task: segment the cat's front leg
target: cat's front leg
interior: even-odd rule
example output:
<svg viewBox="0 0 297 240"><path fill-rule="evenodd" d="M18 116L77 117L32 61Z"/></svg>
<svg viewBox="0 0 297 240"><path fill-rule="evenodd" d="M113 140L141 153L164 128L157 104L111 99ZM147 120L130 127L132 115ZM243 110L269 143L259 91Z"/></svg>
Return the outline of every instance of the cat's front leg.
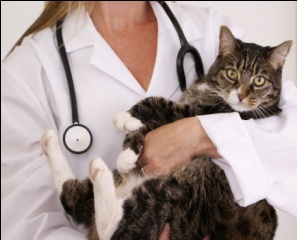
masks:
<svg viewBox="0 0 297 240"><path fill-rule="evenodd" d="M168 99L161 97L148 97L133 106L129 111L125 112L119 112L114 119L114 124L116 128L120 130L125 132L129 132L137 130L151 122L158 122L159 126L167 124L186 117L195 116L192 107L189 106L182 103L174 102Z"/></svg>
<svg viewBox="0 0 297 240"><path fill-rule="evenodd" d="M127 112L123 111L117 114L114 119L114 124L117 129L124 132L129 132L134 131L138 129L143 126L143 125L139 119L137 119L137 117L131 115L131 114L128 110Z"/></svg>
<svg viewBox="0 0 297 240"><path fill-rule="evenodd" d="M119 222L122 218L123 214L122 204L124 199L117 199L115 187L113 178L113 174L101 158L95 157L90 164L89 170L90 178L93 184L94 195L95 211L95 218L97 231L100 238L100 240L109 240L117 228Z"/></svg>
<svg viewBox="0 0 297 240"><path fill-rule="evenodd" d="M180 111L181 104L176 103L162 97L148 97L133 106L130 110L126 112L122 112L118 113L114 119L114 124L116 128L120 130L125 132L129 132L134 131L139 129L143 126L152 121L159 121L165 124L184 117L183 113L180 116ZM175 115L178 114L179 116Z"/></svg>
<svg viewBox="0 0 297 240"><path fill-rule="evenodd" d="M117 170L121 173L127 173L136 168L137 166L136 164L143 145L143 135L139 129L143 128L143 125L140 120L132 116L130 112L119 112L114 119L114 123L115 127L119 130L127 133L126 137L123 144L123 149L119 155L117 161Z"/></svg>
<svg viewBox="0 0 297 240"><path fill-rule="evenodd" d="M71 169L67 160L63 154L59 144L59 141L56 135L53 130L47 130L42 137L41 142L41 146L47 158L54 184L59 194L61 196L63 184L68 180L72 179L76 179L76 177Z"/></svg>
<svg viewBox="0 0 297 240"><path fill-rule="evenodd" d="M117 161L117 168L119 172L123 173L127 173L133 169L137 167L137 161L142 149L145 134L150 131L158 127L182 118L187 117L188 111L187 106L183 105L161 97L150 97L141 101L135 105L127 112L122 112L118 113L114 119L114 123L116 128L127 133L123 146L123 150L120 154Z"/></svg>
<svg viewBox="0 0 297 240"><path fill-rule="evenodd" d="M137 161L141 153L143 146L145 134L154 129L160 126L160 122L152 121L154 122L147 123L146 126L141 127L139 130L133 131L127 134L124 141L123 145L123 149L119 155L117 161L117 168L120 173L127 173L133 170L140 172L140 170L137 164Z"/></svg>

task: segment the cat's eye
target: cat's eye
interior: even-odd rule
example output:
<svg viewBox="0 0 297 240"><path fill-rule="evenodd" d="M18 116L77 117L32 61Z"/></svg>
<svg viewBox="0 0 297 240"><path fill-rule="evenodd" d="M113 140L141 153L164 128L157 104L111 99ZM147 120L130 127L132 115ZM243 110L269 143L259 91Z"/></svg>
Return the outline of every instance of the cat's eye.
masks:
<svg viewBox="0 0 297 240"><path fill-rule="evenodd" d="M252 83L254 86L259 87L263 86L265 84L266 80L264 77L260 76L256 76L253 80Z"/></svg>
<svg viewBox="0 0 297 240"><path fill-rule="evenodd" d="M236 71L233 69L228 69L227 71L227 75L229 79L233 80L237 80L238 75L237 71Z"/></svg>

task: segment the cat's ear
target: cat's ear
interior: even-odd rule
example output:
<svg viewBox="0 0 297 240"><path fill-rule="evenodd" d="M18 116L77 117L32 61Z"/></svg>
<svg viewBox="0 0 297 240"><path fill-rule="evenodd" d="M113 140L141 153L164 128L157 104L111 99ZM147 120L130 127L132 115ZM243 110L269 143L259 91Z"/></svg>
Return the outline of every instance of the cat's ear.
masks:
<svg viewBox="0 0 297 240"><path fill-rule="evenodd" d="M229 28L225 26L221 26L220 31L220 37L219 35L220 41L219 50L219 54L225 55L231 53L233 53L239 46L239 45L236 39L233 35Z"/></svg>
<svg viewBox="0 0 297 240"><path fill-rule="evenodd" d="M289 52L292 45L293 41L289 40L290 41L286 41L279 45L273 48L268 53L268 62L275 68L273 69L278 69L283 67L285 60Z"/></svg>

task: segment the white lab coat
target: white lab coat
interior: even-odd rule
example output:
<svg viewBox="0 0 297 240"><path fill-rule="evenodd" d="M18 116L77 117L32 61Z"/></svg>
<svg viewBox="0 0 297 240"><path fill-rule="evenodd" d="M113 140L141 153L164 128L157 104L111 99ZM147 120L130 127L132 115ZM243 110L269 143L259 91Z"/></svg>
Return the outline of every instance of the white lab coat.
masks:
<svg viewBox="0 0 297 240"><path fill-rule="evenodd" d="M58 52L54 29L47 28L35 35L26 38L2 64L1 77L1 210L2 239L81 239L85 236L83 232L64 212L51 178L49 169L40 147L41 136L46 130L52 128L58 133L61 139L64 131L71 123L70 101L65 75ZM71 167L80 179L87 177L88 163L93 156L100 155L113 169L124 138L124 133L118 131L113 127L112 118L120 111L127 110L138 101L149 96L156 95L176 100L181 96L176 73L175 62L180 43L173 26L166 15L157 3L151 2L158 20L158 47L155 67L149 88L146 93L96 30L89 16L83 17L82 13L73 12L65 21L63 33L76 91L80 123L89 127L94 137L93 147L86 153L78 155L70 153L62 146L64 152L70 162ZM281 106L284 110L280 115L269 119L242 121L237 113L206 116L199 117L206 131L224 158L215 160L226 172L236 200L244 206L266 197L271 204L297 217L297 140L297 91L292 83L286 82L282 95ZM229 25L236 36L243 38L242 32L237 28L221 13L212 9L199 9L192 6L179 6L173 3L169 3L183 30L188 41L198 49L206 72L217 55L219 29L220 25ZM185 70L188 86L196 78L192 58L187 56L185 62Z"/></svg>

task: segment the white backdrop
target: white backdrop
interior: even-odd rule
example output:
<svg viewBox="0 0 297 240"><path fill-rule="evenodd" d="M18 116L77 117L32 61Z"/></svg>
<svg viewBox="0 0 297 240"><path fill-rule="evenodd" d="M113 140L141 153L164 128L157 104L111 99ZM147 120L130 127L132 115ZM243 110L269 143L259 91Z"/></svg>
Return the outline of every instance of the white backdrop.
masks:
<svg viewBox="0 0 297 240"><path fill-rule="evenodd" d="M297 1L270 1L266 2L262 1L211 1L185 1L177 3L184 4L191 4L196 6L209 7L214 7L221 10L226 13L246 32L250 39L261 45L268 45L275 46L287 40L293 40L294 44L286 61L283 75L285 80L289 79L294 81L297 86L297 56L296 52L297 38ZM1 61L5 57L8 52L21 35L32 23L41 11L43 7L44 1L1 1ZM279 219L279 225L275 240L297 240L297 220L282 212L278 211Z"/></svg>

